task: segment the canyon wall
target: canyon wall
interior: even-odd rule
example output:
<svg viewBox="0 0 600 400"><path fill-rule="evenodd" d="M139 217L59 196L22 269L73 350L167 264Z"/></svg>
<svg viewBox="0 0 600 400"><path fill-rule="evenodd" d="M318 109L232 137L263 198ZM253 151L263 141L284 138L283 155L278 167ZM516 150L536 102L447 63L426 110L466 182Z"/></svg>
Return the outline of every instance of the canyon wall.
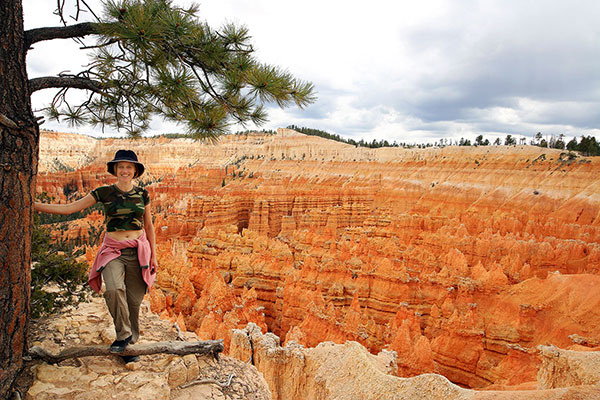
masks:
<svg viewBox="0 0 600 400"><path fill-rule="evenodd" d="M272 400L302 399L349 399L444 400L553 400L578 399L595 400L600 399L598 366L600 352L581 352L560 350L554 347L541 348L544 360L538 375L541 385L533 389L520 388L516 390L471 390L459 387L438 374L423 374L409 378L396 377L392 375L397 365L395 354L384 350L376 355L370 354L357 342L349 341L343 344L324 342L313 348L306 348L292 341L284 347L280 346L279 338L271 333L263 334L258 326L250 323L245 329L233 331L231 354L238 359L250 359L263 374L272 390Z"/></svg>
<svg viewBox="0 0 600 400"><path fill-rule="evenodd" d="M152 138L135 141L124 139L72 139L55 133L43 134L37 192L46 191L62 202L82 195L99 185L115 182L104 166L118 148L133 148L148 168L141 180L150 192L157 235L160 268L156 286L149 295L153 311L204 338L224 338L229 349L233 329L243 329L249 321L283 339L284 344L293 342L312 348L325 341L343 344L348 340L359 343L375 355L383 350L397 352L396 374L403 377L435 372L464 387L493 389L536 388L543 359L539 346L552 344L566 350L596 352L600 343L600 294L600 160L561 151L530 146L494 146L411 149L390 148L372 149L361 148L280 129L276 135L254 134L225 136L216 145L183 139ZM62 235L82 236L81 223L98 223L98 214L92 214ZM87 257L91 260L96 249L88 248Z"/></svg>

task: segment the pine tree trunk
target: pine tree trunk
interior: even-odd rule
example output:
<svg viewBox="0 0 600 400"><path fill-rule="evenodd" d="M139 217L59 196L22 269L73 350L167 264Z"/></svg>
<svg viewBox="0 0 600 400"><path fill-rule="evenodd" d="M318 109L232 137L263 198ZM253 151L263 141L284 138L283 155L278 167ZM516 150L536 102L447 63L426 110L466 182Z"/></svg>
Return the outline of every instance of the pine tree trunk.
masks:
<svg viewBox="0 0 600 400"><path fill-rule="evenodd" d="M32 197L35 190L35 176L37 172L39 137L39 129L32 114L25 59L22 5L20 0L1 0L0 5L0 97L0 398L8 398L14 379L22 367L22 357L27 348L27 338L29 315Z"/></svg>

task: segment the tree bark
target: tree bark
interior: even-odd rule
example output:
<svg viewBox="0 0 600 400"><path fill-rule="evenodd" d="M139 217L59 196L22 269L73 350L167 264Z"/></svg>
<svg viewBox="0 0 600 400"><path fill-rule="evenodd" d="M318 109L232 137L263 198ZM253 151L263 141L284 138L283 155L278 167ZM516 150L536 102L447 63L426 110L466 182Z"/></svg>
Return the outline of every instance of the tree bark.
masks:
<svg viewBox="0 0 600 400"><path fill-rule="evenodd" d="M34 78L29 81L30 92L32 93L38 90L49 88L62 88L66 87L73 88L90 90L102 94L101 83L87 78L68 76L70 77L60 76L48 76L46 77L42 77Z"/></svg>
<svg viewBox="0 0 600 400"><path fill-rule="evenodd" d="M23 356L26 351L29 320L30 271L32 219L32 195L35 190L35 176L38 162L39 128L34 118L31 106L25 58L22 0L1 0L0 5L0 78L0 112L2 116L0 126L0 398L8 398L15 378L22 366Z"/></svg>
<svg viewBox="0 0 600 400"><path fill-rule="evenodd" d="M161 353L182 355L191 354L210 354L218 359L218 353L222 352L224 348L222 340L214 340L210 341L184 342L177 341L169 342L159 342L133 345L127 346L123 352L115 355L123 356L145 355ZM105 345L91 345L89 346L79 346L68 348L55 355L38 346L32 347L29 351L29 355L34 359L41 359L48 363L57 363L72 358L90 356L101 356L114 355L110 350L109 346Z"/></svg>
<svg viewBox="0 0 600 400"><path fill-rule="evenodd" d="M27 49L34 43L41 41L47 40L83 37L92 34L96 32L94 23L85 22L73 25L58 27L49 27L32 29L25 32L25 49Z"/></svg>

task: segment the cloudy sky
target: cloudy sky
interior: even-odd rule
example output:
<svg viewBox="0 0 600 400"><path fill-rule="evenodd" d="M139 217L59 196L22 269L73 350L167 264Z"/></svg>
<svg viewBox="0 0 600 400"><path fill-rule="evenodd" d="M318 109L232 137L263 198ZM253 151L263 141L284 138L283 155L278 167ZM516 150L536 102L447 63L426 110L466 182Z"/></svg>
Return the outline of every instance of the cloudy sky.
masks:
<svg viewBox="0 0 600 400"><path fill-rule="evenodd" d="M444 138L474 138L480 134L491 139L509 134L530 138L538 132L548 135L565 134L568 138L582 134L600 136L600 5L597 0L425 0L421 1L393 0L305 0L301 2L270 0L201 0L200 13L214 28L228 21L246 25L250 30L259 60L285 68L299 78L313 82L318 93L318 101L304 110L270 108L270 121L263 128L274 129L292 124L324 130L347 138L407 142L431 142ZM49 75L66 70L77 72L86 62L85 55L72 40L63 40L39 44L28 54L29 77ZM51 15L56 1L23 0L26 28L59 25L58 17ZM77 128L46 122L42 128L99 135L98 129ZM33 95L34 109L47 104L53 93L47 89ZM184 130L156 120L151 133L177 132ZM174 0L179 5L190 1Z"/></svg>

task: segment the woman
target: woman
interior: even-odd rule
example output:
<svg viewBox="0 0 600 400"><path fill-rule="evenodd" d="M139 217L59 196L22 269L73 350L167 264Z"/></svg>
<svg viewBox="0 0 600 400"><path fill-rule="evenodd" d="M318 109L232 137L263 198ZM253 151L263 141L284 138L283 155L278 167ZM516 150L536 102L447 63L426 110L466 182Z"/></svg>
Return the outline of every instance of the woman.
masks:
<svg viewBox="0 0 600 400"><path fill-rule="evenodd" d="M110 348L112 353L122 353L129 343L135 343L139 337L139 308L147 289L153 284L158 266L155 248L155 234L149 205L150 199L147 191L143 188L133 185L133 179L142 175L145 169L144 165L138 161L137 155L132 150L118 150L113 160L107 163L108 172L117 177L117 183L107 186L98 187L82 198L70 204L56 204L34 203L34 210L43 212L68 215L82 210L98 202L102 202L104 206L107 230L101 247L91 269L88 282L96 292L100 292L103 279L106 287L104 297L114 322L116 337ZM125 362L137 361L137 356L122 357Z"/></svg>

